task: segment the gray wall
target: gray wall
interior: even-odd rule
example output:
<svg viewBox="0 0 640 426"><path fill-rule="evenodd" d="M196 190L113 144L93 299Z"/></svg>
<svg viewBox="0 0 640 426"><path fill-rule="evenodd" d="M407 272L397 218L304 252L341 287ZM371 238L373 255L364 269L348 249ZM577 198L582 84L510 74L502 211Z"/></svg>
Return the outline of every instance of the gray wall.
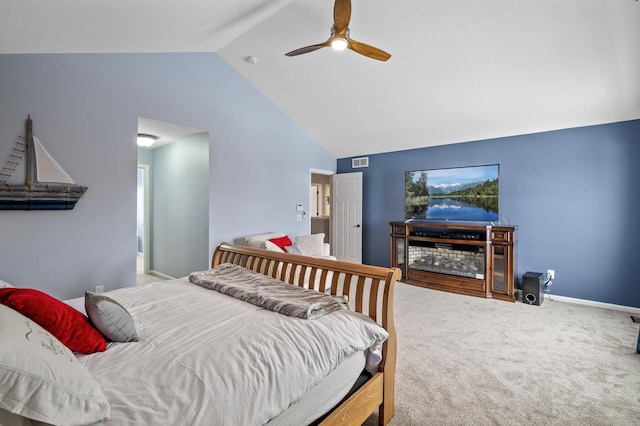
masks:
<svg viewBox="0 0 640 426"><path fill-rule="evenodd" d="M206 130L210 136L209 215L208 258L218 242L239 240L246 235L276 229L294 235L308 233L309 221L296 222L295 203L309 204L309 169L335 170L336 160L303 130L286 116L217 55L209 53L153 54L0 55L0 160L7 156L17 135L24 134L24 122L28 113L33 117L35 132L53 156L78 183L88 186L89 190L73 211L0 211L0 278L18 285L39 288L61 298L78 297L98 283L107 290L135 284L136 264L136 207L137 123L140 116Z"/></svg>
<svg viewBox="0 0 640 426"><path fill-rule="evenodd" d="M174 277L186 276L193 271L207 269L211 263L208 253L209 219L209 141L208 134L204 133L153 150L153 158L151 187L152 235L150 269Z"/></svg>
<svg viewBox="0 0 640 426"><path fill-rule="evenodd" d="M638 262L637 238L640 233L640 223L636 217L640 207L637 187L640 180L640 120L625 122L405 151L371 155L368 168L355 170L363 172L363 249L365 262L380 265L389 265L389 221L404 220L404 171L492 164L500 164L500 214L509 217L512 224L519 226L518 235L517 268L519 276L528 271L544 272L553 268L557 275L551 290L553 294L582 299L636 307L640 307L640 287L636 271ZM350 158L338 160L338 172L343 173L352 171Z"/></svg>
<svg viewBox="0 0 640 426"><path fill-rule="evenodd" d="M209 134L203 133L156 148L138 148L138 164L149 165L150 183L149 245L148 252L150 270L174 277L182 277L192 271L206 269L211 264L208 252L209 216Z"/></svg>

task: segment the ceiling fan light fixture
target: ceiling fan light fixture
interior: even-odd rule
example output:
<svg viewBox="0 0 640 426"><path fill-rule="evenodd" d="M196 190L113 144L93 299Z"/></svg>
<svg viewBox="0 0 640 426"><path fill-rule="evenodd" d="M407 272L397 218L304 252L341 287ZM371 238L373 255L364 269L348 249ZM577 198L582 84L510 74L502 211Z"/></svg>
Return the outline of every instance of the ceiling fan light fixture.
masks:
<svg viewBox="0 0 640 426"><path fill-rule="evenodd" d="M331 46L334 50L341 51L346 49L348 44L347 40L345 38L337 37L339 38L334 38L331 42Z"/></svg>
<svg viewBox="0 0 640 426"><path fill-rule="evenodd" d="M153 135L145 134L138 134L137 137L137 145L141 147L147 148L154 144L158 137Z"/></svg>
<svg viewBox="0 0 640 426"><path fill-rule="evenodd" d="M381 61L387 61L391 56L390 54L374 47L357 41L350 38L350 32L349 25L351 17L351 0L335 0L334 7L334 15L333 24L331 28L331 37L327 41L307 46L289 52L284 55L290 57L313 52L325 47L330 47L338 51L343 50L347 48L366 57Z"/></svg>

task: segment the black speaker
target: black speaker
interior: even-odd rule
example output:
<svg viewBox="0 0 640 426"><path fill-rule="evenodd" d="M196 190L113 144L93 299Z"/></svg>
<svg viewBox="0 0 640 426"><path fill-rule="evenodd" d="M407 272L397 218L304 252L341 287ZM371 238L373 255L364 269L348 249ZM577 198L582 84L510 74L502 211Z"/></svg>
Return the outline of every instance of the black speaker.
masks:
<svg viewBox="0 0 640 426"><path fill-rule="evenodd" d="M524 304L541 305L544 299L544 279L542 273L534 272L527 272L523 275L522 282L522 289L523 287L522 300Z"/></svg>

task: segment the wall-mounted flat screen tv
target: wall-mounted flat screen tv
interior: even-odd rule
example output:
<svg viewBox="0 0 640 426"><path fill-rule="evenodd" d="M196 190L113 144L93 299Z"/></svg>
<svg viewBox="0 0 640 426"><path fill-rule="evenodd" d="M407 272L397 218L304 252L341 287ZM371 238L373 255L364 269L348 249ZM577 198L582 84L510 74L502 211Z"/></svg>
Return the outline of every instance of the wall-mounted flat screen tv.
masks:
<svg viewBox="0 0 640 426"><path fill-rule="evenodd" d="M480 166L427 170L407 171L405 175L405 219L428 220L494 221L498 220L499 190L499 165Z"/></svg>

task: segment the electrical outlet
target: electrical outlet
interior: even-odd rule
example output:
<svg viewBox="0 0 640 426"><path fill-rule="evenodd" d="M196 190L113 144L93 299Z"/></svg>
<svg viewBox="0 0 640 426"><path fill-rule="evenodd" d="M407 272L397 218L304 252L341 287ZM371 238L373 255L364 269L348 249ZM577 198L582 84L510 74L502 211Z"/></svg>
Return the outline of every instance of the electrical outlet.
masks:
<svg viewBox="0 0 640 426"><path fill-rule="evenodd" d="M104 286L102 285L98 285L96 286L95 287L95 293L103 293L104 289Z"/></svg>
<svg viewBox="0 0 640 426"><path fill-rule="evenodd" d="M555 270L548 269L547 272L547 279L553 280L554 278L555 280Z"/></svg>

